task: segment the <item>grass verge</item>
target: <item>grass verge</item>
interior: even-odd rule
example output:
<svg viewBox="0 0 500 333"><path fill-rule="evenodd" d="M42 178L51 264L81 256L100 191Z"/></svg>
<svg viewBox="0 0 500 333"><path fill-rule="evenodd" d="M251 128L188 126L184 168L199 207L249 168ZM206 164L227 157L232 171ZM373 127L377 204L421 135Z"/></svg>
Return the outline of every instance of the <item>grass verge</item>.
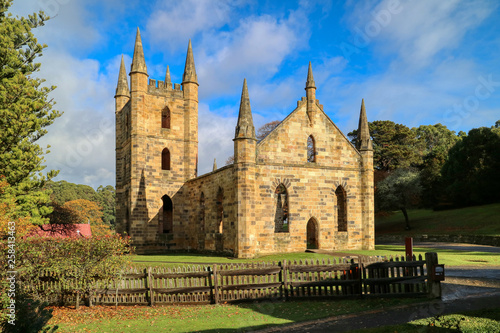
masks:
<svg viewBox="0 0 500 333"><path fill-rule="evenodd" d="M477 235L500 236L500 225L499 221L500 211L500 203L449 210L437 211L421 209L408 211L410 221L411 231L404 230L405 226L405 221L403 215L400 210L389 216L383 217L377 217L375 223L376 236L385 235L396 235L400 234L408 237L418 235L426 234L443 235L441 234L455 235L472 234Z"/></svg>
<svg viewBox="0 0 500 333"><path fill-rule="evenodd" d="M299 253L292 253L271 255L253 259L240 259L212 256L193 254L177 254L155 255L135 255L131 257L133 267L142 268L151 266L160 267L176 267L188 265L206 265L214 263L240 263L267 262L287 260L327 260L339 257L325 254L308 253L303 252ZM500 266L500 257L498 253L482 252L469 252L445 249L429 248L422 248L416 247L413 252L418 256L420 253L424 258L426 252L435 252L438 254L439 262L448 266L466 266L470 265L479 266ZM377 245L375 250L371 251L343 251L342 254L350 254L354 255L359 254L371 256L400 256L405 254L404 246L390 245Z"/></svg>
<svg viewBox="0 0 500 333"><path fill-rule="evenodd" d="M56 332L114 332L191 332L195 331L210 332L235 332L250 331L267 327L317 319L406 304L415 303L415 299L368 299L361 302L357 300L270 302L193 306L180 306L176 305L153 307L136 306L130 307L121 306L117 308L100 306L91 308L83 307L78 310L71 308L54 308L53 316L44 329L57 328Z"/></svg>

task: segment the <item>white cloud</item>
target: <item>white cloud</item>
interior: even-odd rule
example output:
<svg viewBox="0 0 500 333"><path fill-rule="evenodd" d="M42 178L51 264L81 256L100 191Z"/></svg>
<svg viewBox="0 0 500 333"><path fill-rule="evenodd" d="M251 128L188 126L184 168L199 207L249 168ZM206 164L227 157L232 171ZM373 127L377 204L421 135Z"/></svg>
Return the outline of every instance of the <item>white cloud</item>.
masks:
<svg viewBox="0 0 500 333"><path fill-rule="evenodd" d="M462 107L467 98L474 95L474 90L478 83L478 76L488 74L491 70L482 61L468 52L472 46L467 45L467 41L481 39L481 26L498 5L490 1L408 1L387 0L379 2L372 1L349 3L346 19L355 37L366 43L359 47L363 54L372 58L373 63L379 64L378 68L371 68L367 65L367 74L357 74L356 80L348 85L341 86L336 82L329 82L334 88L339 89L343 105L339 111L339 116L344 118L348 128L356 128L360 97L364 96L369 120L386 119L412 126L427 124L443 123L454 130L468 129L476 125L478 119L491 116L489 101L481 101L474 111L453 111L456 104ZM369 30L378 26L379 30ZM374 52L373 56L367 54Z"/></svg>
<svg viewBox="0 0 500 333"><path fill-rule="evenodd" d="M214 157L217 161L217 164L219 168L225 165L226 159L234 153L234 144L232 140L234 137L234 132L237 120L237 117L224 117L220 114L225 114L229 110L211 110L207 104L199 103L199 148L198 146L199 157L198 176L212 171Z"/></svg>
<svg viewBox="0 0 500 333"><path fill-rule="evenodd" d="M157 4L157 8L153 13L147 23L147 29L150 35L155 39L150 42L160 44L167 44L172 50L181 47L185 47L187 40L191 38L196 34L202 31L206 32L212 29L221 27L229 21L233 13L233 9L239 5L239 2L220 0L215 1L211 0L185 0L181 1L162 1Z"/></svg>
<svg viewBox="0 0 500 333"><path fill-rule="evenodd" d="M51 153L46 157L48 169L60 169L59 179L64 179L72 182L83 183L96 187L102 184L114 184L114 170L115 166L114 157L115 140L114 121L114 102L112 97L115 89L119 57L115 57L107 67L112 70L108 74L98 61L87 59L77 59L67 54L48 52L42 59L42 70L40 75L58 86L51 96L57 101L56 109L65 112L49 129L48 134L39 141L43 145L50 145Z"/></svg>
<svg viewBox="0 0 500 333"><path fill-rule="evenodd" d="M201 51L198 57L198 74L200 85L200 97L212 95L228 95L237 93L240 89L244 77L255 83L263 83L277 73L284 59L301 48L304 42L304 31L300 31L302 25L294 25L295 17L292 13L287 19L279 20L271 16L249 17L240 21L240 25L230 33L221 33L210 35L204 35L201 45Z"/></svg>
<svg viewBox="0 0 500 333"><path fill-rule="evenodd" d="M346 18L355 35L355 39L363 41L364 45L374 46L379 54L384 55L390 53L397 54L405 66L414 66L418 68L430 65L441 52L452 50L460 46L464 36L467 32L476 27L488 17L498 5L490 1L463 1L457 0L443 1L423 0L419 1L385 0L380 2L356 2L351 9L351 13Z"/></svg>

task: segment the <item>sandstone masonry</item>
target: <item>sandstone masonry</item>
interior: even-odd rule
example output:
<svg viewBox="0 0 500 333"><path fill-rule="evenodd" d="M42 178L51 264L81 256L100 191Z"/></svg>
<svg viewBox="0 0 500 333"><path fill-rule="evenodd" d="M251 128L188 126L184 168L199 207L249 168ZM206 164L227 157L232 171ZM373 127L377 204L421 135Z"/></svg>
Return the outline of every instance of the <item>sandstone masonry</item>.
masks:
<svg viewBox="0 0 500 333"><path fill-rule="evenodd" d="M267 253L304 251L307 247L330 250L374 248L374 217L373 150L369 133L364 101L361 106L357 143L355 148L325 113L315 96L316 88L310 63L306 83L306 96L299 100L296 108L270 133L260 143L256 140L246 80L243 84L238 121L235 128L234 147L234 164L219 168L214 164L214 172L197 176L198 152L198 84L191 42L189 42L182 84L172 84L168 67L164 82L149 79L138 29L130 74L130 88L122 58L115 98L116 110L116 162L117 226L118 232L130 235L139 251L170 249L183 249L229 253L237 257L251 257Z"/></svg>

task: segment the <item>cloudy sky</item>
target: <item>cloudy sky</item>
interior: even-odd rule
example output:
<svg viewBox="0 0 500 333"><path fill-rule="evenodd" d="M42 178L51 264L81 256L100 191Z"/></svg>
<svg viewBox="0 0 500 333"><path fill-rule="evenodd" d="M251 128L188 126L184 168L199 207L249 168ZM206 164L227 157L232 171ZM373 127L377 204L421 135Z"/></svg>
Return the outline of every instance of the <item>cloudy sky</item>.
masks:
<svg viewBox="0 0 500 333"><path fill-rule="evenodd" d="M173 82L181 83L188 40L192 40L199 85L199 174L210 172L215 157L220 167L232 153L234 133L243 78L247 78L256 129L268 121L281 120L293 110L304 91L308 61L312 63L318 98L333 121L346 133L357 127L361 98L365 99L369 121L389 120L410 126L441 123L456 131L492 125L500 118L500 12L498 1L421 0L353 1L333 1L165 0L15 0L11 13L24 16L41 9L53 18L35 32L39 41L48 45L39 61L43 64L39 75L58 87L52 96L64 115L48 128L49 132L41 141L41 146L51 145L51 153L45 157L48 168L61 170L57 179L94 186L115 184L114 97L121 54L129 70L133 51L136 27L140 27L150 79L164 80L166 65L170 67Z"/></svg>

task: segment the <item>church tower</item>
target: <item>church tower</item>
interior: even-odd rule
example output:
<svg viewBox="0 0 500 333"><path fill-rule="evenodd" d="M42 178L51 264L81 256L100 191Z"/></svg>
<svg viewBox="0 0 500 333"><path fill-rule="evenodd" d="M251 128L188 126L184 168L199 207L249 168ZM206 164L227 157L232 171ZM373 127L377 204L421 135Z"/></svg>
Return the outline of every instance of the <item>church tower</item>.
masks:
<svg viewBox="0 0 500 333"><path fill-rule="evenodd" d="M130 234L138 251L153 249L159 244L175 244L181 247L186 238L183 228L181 214L184 204L182 188L185 182L197 176L198 135L198 85L191 42L189 41L182 84L171 83L170 68L166 68L165 81L149 79L140 32L138 28L130 73L130 90L122 58L115 98L116 108L116 176L117 210L117 232Z"/></svg>

